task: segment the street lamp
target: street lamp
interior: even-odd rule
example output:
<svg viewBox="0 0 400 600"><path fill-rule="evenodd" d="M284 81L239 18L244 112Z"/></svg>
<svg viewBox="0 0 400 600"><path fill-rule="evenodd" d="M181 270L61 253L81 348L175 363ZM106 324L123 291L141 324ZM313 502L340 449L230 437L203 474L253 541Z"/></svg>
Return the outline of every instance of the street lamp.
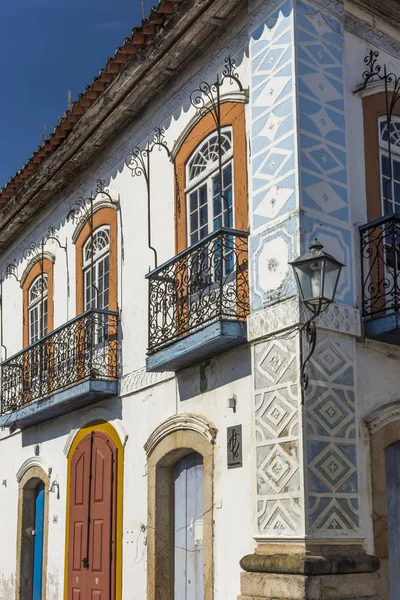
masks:
<svg viewBox="0 0 400 600"><path fill-rule="evenodd" d="M301 255L288 264L292 266L300 296L303 303L313 314L304 325L302 329L305 330L307 343L309 348L309 353L302 365L301 378L302 389L306 390L308 386L308 376L306 372L306 367L315 349L316 339L316 327L314 319L334 301L336 291L341 271L344 265L332 256L324 251L322 246L316 238L310 247L310 252Z"/></svg>

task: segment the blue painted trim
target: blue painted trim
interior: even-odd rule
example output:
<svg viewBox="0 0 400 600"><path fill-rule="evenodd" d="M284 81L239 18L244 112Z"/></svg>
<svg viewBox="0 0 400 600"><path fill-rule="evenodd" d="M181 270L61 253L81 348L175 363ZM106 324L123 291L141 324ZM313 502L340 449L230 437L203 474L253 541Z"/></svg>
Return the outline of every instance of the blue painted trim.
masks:
<svg viewBox="0 0 400 600"><path fill-rule="evenodd" d="M118 381L112 380L87 380L64 390L57 392L47 398L34 401L21 408L9 413L0 416L0 427L9 427L13 424L22 429L37 423L52 419L62 415L99 401L103 399L118 395Z"/></svg>
<svg viewBox="0 0 400 600"><path fill-rule="evenodd" d="M245 322L237 321L220 320L212 323L176 342L148 357L146 361L146 371L151 372L177 371L214 356L242 344L247 343L247 330Z"/></svg>
<svg viewBox="0 0 400 600"><path fill-rule="evenodd" d="M43 535L44 527L44 503L45 495L44 484L40 483L35 491L35 511L34 528L35 532L33 558L33 573L32 596L32 600L42 600L43 549L43 543L44 539Z"/></svg>
<svg viewBox="0 0 400 600"><path fill-rule="evenodd" d="M365 322L365 333L367 337L380 341L396 345L400 345L400 314L392 313L394 314L385 315L381 317Z"/></svg>

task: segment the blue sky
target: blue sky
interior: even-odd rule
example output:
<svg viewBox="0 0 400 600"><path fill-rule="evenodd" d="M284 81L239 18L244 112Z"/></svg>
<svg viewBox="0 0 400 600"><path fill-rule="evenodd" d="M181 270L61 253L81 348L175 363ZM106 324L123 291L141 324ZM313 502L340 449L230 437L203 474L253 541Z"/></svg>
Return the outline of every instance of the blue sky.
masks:
<svg viewBox="0 0 400 600"><path fill-rule="evenodd" d="M73 101L104 65L107 59L141 21L141 0L0 0L0 63L1 73L0 96L0 188L26 161L41 142L41 135L46 124L49 133L67 107L67 92L71 89ZM145 15L156 1L145 0Z"/></svg>

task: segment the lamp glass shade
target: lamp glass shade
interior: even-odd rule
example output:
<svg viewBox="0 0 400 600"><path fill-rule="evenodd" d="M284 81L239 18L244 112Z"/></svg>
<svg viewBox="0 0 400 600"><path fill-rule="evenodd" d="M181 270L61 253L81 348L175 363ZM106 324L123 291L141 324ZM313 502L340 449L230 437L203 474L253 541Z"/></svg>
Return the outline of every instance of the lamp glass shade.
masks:
<svg viewBox="0 0 400 600"><path fill-rule="evenodd" d="M315 314L319 314L322 306L333 302L334 300L338 282L343 264L338 261L333 257L322 250L323 246L316 241L311 247L312 252L306 254L299 257L291 263L294 270L297 284L303 301Z"/></svg>

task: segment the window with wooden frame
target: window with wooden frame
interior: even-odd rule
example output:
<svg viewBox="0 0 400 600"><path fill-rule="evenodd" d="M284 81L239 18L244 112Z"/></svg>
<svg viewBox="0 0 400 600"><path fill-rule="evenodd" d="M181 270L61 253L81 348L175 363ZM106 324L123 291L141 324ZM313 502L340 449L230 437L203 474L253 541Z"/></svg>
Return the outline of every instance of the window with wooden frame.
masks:
<svg viewBox="0 0 400 600"><path fill-rule="evenodd" d="M380 117L378 122L379 130L379 151L381 194L382 204L382 215L386 215L395 214L400 215L400 117L394 117L390 123L390 127L388 127L388 122L386 117ZM390 136L391 151L389 156L388 145L389 138Z"/></svg>
<svg viewBox="0 0 400 600"><path fill-rule="evenodd" d="M101 310L107 310L116 311L118 305L117 290L117 212L114 208L103 207L94 212L92 222L93 234L91 230L91 224L89 219L79 231L75 241L76 247L76 314L78 315L91 308L97 308Z"/></svg>
<svg viewBox="0 0 400 600"><path fill-rule="evenodd" d="M213 231L221 227L233 228L233 154L232 127L224 129L221 134L222 179L223 184L221 189L219 166L219 145L217 132L211 133L197 148L187 164L186 171L186 199L188 219L188 246L197 242Z"/></svg>
<svg viewBox="0 0 400 600"><path fill-rule="evenodd" d="M48 279L46 274L40 274L33 282L29 289L28 296L28 325L29 345L30 345L42 338L48 333Z"/></svg>
<svg viewBox="0 0 400 600"><path fill-rule="evenodd" d="M219 190L218 155L218 138L213 117L209 113L201 118L190 130L180 145L175 157L175 172L176 176L175 203L176 251L179 253L221 226L234 227L239 230L248 230L247 154L246 150L245 105L239 102L226 102L221 105L221 147L223 171L223 188ZM226 202L221 202L222 195L226 198Z"/></svg>
<svg viewBox="0 0 400 600"><path fill-rule="evenodd" d="M23 346L26 347L36 342L53 330L53 317L54 313L53 306L53 261L47 258L43 260L37 261L28 272L22 283L23 297Z"/></svg>

